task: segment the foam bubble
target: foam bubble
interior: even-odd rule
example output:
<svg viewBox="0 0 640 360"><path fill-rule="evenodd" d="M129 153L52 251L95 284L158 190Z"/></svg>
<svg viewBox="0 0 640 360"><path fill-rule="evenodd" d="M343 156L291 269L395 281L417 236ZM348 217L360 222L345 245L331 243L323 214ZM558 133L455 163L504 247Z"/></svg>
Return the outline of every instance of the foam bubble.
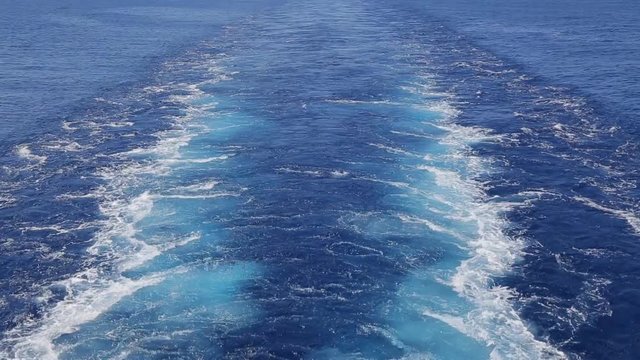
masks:
<svg viewBox="0 0 640 360"><path fill-rule="evenodd" d="M396 154L415 157L419 156L408 151L398 148L382 144L376 143L368 143L369 146L372 146L385 151L392 154Z"/></svg>

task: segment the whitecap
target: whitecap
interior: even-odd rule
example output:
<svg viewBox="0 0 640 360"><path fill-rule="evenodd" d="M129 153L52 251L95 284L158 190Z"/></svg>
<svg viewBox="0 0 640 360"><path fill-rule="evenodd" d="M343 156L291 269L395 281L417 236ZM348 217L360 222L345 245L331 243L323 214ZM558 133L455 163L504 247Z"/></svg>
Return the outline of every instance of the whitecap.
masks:
<svg viewBox="0 0 640 360"><path fill-rule="evenodd" d="M340 170L333 170L329 173L334 177L340 178L348 176L350 174L348 171Z"/></svg>
<svg viewBox="0 0 640 360"><path fill-rule="evenodd" d="M29 161L41 164L45 163L47 159L47 156L33 154L32 150L30 149L29 145L25 144L22 144L17 146L15 151L18 156Z"/></svg>

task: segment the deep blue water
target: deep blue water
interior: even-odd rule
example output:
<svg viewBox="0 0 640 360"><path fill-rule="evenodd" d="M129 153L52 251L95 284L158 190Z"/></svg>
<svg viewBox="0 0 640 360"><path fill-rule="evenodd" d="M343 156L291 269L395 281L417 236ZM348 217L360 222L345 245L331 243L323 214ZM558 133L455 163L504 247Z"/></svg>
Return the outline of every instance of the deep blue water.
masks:
<svg viewBox="0 0 640 360"><path fill-rule="evenodd" d="M0 247L0 357L20 359L200 359L227 358L392 359L635 359L640 347L640 207L639 174L640 4L630 0L563 2L440 0L386 2L375 0L249 1L221 4L199 1L148 1L0 2Z"/></svg>

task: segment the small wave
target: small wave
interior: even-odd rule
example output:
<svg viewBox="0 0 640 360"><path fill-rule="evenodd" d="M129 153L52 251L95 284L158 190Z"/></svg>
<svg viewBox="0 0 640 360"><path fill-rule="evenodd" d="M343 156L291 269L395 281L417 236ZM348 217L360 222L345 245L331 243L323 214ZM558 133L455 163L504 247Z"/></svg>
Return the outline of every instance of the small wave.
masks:
<svg viewBox="0 0 640 360"><path fill-rule="evenodd" d="M376 143L368 143L369 146L372 146L385 151L392 154L410 156L415 157L419 157L418 155L402 149L382 144Z"/></svg>
<svg viewBox="0 0 640 360"><path fill-rule="evenodd" d="M17 200L14 196L10 195L0 194L0 209L7 207L12 206L17 202Z"/></svg>
<svg viewBox="0 0 640 360"><path fill-rule="evenodd" d="M178 158L162 159L161 162L168 164L188 164L190 163L195 164L199 164L215 162L221 161L229 159L233 155L221 155L221 156L202 158Z"/></svg>
<svg viewBox="0 0 640 360"><path fill-rule="evenodd" d="M384 184L390 186L401 189L409 190L413 193L419 194L423 193L422 191L412 186L408 183L406 182L386 180L368 177L356 177L355 179L373 182Z"/></svg>
<svg viewBox="0 0 640 360"><path fill-rule="evenodd" d="M607 207L601 205L590 199L584 197L578 196L573 197L575 200L593 208L613 215L621 219L626 221L633 230L636 235L640 235L640 217L632 211L621 210Z"/></svg>
<svg viewBox="0 0 640 360"><path fill-rule="evenodd" d="M444 120L451 120L457 117L461 114L461 111L452 105L450 101L442 100L428 104L428 108L429 110L435 113L441 114Z"/></svg>
<svg viewBox="0 0 640 360"><path fill-rule="evenodd" d="M371 324L360 325L359 329L362 333L367 334L376 334L381 336L387 339L394 346L400 349L405 349L408 347L390 331L382 327Z"/></svg>
<svg viewBox="0 0 640 360"><path fill-rule="evenodd" d="M449 99L443 99L429 106L429 110L443 114L440 121L422 123L444 131L437 141L448 150L446 154L426 157L427 164L417 165L418 169L427 171L433 175L435 184L442 189L453 189L452 193L433 194L429 198L439 198L456 213L456 219L474 225L475 230L463 239L470 256L461 262L452 276L441 280L474 306L462 317L426 310L422 313L443 322L455 329L492 347L491 359L515 358L520 359L566 359L565 355L546 342L536 339L511 303L515 293L510 289L495 285L493 279L508 274L521 255L524 244L522 240L508 236L505 231L509 226L504 214L522 202L529 201L529 197L537 197L541 194L521 194L515 203L489 198L482 183L477 180L479 176L491 172L491 159L483 159L473 154L469 145L481 142L499 142L504 140L504 135L497 135L484 128L458 125L450 121L461 113ZM425 225L436 231L448 230L428 220ZM410 221L420 221L420 218L405 218Z"/></svg>
<svg viewBox="0 0 640 360"><path fill-rule="evenodd" d="M426 98L443 99L451 98L454 96L452 93L443 91L435 90L433 84L411 83L410 86L401 86L400 89L415 95L419 95Z"/></svg>
<svg viewBox="0 0 640 360"><path fill-rule="evenodd" d="M406 223L412 223L419 224L423 225L436 232L445 233L453 236L457 238L461 238L461 235L442 226L438 225L433 222L426 219L420 218L414 216L410 216L403 214L398 214L397 217L402 221Z"/></svg>
<svg viewBox="0 0 640 360"><path fill-rule="evenodd" d="M314 177L325 177L342 178L351 174L347 171L340 169L303 169L291 167L280 167L275 170L280 172L294 174L308 175Z"/></svg>
<svg viewBox="0 0 640 360"><path fill-rule="evenodd" d="M347 242L343 241L339 242L333 243L327 247L328 251L333 254L341 254L359 257L376 256L382 256L385 254L381 251L367 246L356 244L352 242Z"/></svg>
<svg viewBox="0 0 640 360"><path fill-rule="evenodd" d="M159 140L154 146L141 148L135 148L122 154L128 156L151 155L159 157L161 159L168 159L179 158L180 154L180 149L188 144L192 137L192 134L188 134L184 129L180 130L176 130L168 131L158 134Z"/></svg>
<svg viewBox="0 0 640 360"><path fill-rule="evenodd" d="M205 191L211 190L221 183L219 181L211 180L212 181L207 181L191 185L184 186L180 186L173 189L173 191L180 192L184 191L188 192L192 192Z"/></svg>
<svg viewBox="0 0 640 360"><path fill-rule="evenodd" d="M66 227L61 224L57 224L45 226L26 226L21 229L22 231L41 232L39 231L53 232L57 234L64 234L71 233L82 230L94 227L97 224L88 222L90 223L84 223L74 227Z"/></svg>
<svg viewBox="0 0 640 360"><path fill-rule="evenodd" d="M505 136L504 135L494 134L488 129L471 126L464 126L453 123L440 123L436 124L430 124L433 126L447 132L448 134L442 141L443 144L458 146L486 142L498 142L504 140Z"/></svg>
<svg viewBox="0 0 640 360"><path fill-rule="evenodd" d="M302 170L289 167L281 167L276 169L277 171L286 173L310 175L315 177L319 177L323 175L322 171L318 170Z"/></svg>
<svg viewBox="0 0 640 360"><path fill-rule="evenodd" d="M43 144L42 147L51 150L56 151L77 152L89 149L90 146L81 145L75 141L63 140L59 140Z"/></svg>
<svg viewBox="0 0 640 360"><path fill-rule="evenodd" d="M453 315L436 313L432 311L428 310L423 310L422 314L440 321L448 325L459 332L467 335L473 337L473 334L470 333L469 328L465 324L464 319Z"/></svg>
<svg viewBox="0 0 640 360"><path fill-rule="evenodd" d="M526 359L546 358L551 359L566 359L565 355L548 344L535 338L519 315L512 307L511 300L516 295L511 289L494 285L492 279L509 273L513 265L520 257L524 245L521 240L509 237L503 232L508 222L500 215L511 209L511 204L499 204L498 203L474 203L468 207L471 217L475 219L478 227L477 237L469 242L471 257L461 263L451 281L453 288L460 294L476 303L478 307L467 315L467 324L473 328L473 336L493 345L492 358L499 359L507 355L511 358ZM498 343L495 339L501 339Z"/></svg>
<svg viewBox="0 0 640 360"><path fill-rule="evenodd" d="M326 102L340 104L363 105L384 105L401 106L405 106L410 105L407 103L395 102L388 100L361 100L341 99L334 100L326 100Z"/></svg>
<svg viewBox="0 0 640 360"><path fill-rule="evenodd" d="M154 195L154 198L173 199L182 199L187 200L192 199L190 200L197 199L211 199L223 197L237 197L241 195L237 193L225 192L219 192L221 193L216 193L197 195L186 195L172 194L158 195Z"/></svg>

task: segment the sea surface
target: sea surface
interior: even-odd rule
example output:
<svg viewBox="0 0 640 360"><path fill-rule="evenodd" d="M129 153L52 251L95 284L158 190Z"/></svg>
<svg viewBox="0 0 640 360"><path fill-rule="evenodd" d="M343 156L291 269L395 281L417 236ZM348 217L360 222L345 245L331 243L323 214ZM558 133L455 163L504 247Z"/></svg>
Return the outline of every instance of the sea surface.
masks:
<svg viewBox="0 0 640 360"><path fill-rule="evenodd" d="M640 4L634 0L593 1L345 0L142 1L0 0L0 359L637 359L640 347Z"/></svg>

